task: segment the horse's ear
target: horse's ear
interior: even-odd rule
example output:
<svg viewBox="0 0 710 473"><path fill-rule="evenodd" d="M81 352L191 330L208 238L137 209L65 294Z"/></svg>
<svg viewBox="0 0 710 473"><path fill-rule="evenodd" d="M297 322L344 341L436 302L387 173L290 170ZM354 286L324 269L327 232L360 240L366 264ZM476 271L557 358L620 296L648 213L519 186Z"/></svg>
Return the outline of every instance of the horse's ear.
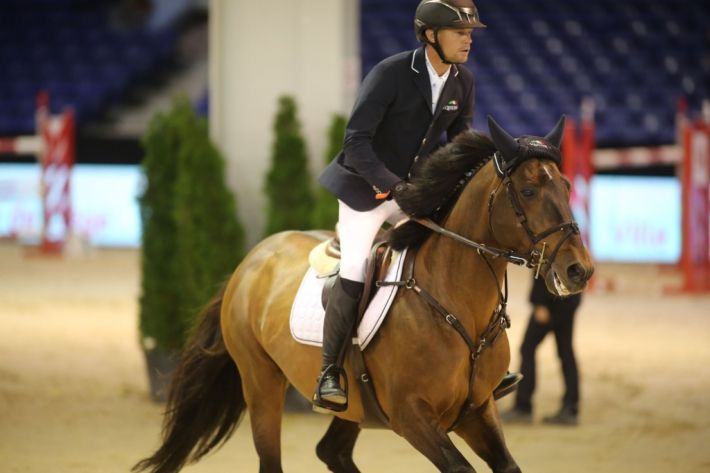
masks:
<svg viewBox="0 0 710 473"><path fill-rule="evenodd" d="M516 140L505 131L501 126L497 124L493 118L489 114L488 119L488 125L491 137L496 147L500 152L505 160L512 160L517 154L519 146Z"/></svg>
<svg viewBox="0 0 710 473"><path fill-rule="evenodd" d="M562 115L555 127L545 138L548 142L554 145L555 147L560 148L562 140L565 125L566 117Z"/></svg>

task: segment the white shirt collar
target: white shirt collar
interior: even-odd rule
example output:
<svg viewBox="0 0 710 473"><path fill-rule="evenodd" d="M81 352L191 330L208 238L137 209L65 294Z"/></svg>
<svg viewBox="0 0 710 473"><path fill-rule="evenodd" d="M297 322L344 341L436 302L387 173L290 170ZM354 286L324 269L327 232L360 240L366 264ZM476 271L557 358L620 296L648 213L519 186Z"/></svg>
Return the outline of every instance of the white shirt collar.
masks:
<svg viewBox="0 0 710 473"><path fill-rule="evenodd" d="M426 65L429 74L431 89L432 87L432 113L435 112L437 103L444 85L449 77L451 70L451 65L449 65L446 71L443 75L439 76L431 63L425 50L424 52Z"/></svg>
<svg viewBox="0 0 710 473"><path fill-rule="evenodd" d="M430 76L435 76L433 77L439 78L439 77L445 81L448 77L450 73L451 69L451 65L449 64L445 73L441 76L438 75L431 62L429 58L427 53L427 49L425 47L424 52L425 60Z"/></svg>

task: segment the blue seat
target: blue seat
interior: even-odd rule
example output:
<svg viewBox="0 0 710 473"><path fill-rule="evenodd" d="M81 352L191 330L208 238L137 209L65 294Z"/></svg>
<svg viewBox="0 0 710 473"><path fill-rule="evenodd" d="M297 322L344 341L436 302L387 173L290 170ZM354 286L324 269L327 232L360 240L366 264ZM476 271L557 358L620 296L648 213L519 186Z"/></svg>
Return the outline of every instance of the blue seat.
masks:
<svg viewBox="0 0 710 473"><path fill-rule="evenodd" d="M685 94L692 103L698 104L710 94L710 62L708 56L706 31L710 13L710 2L679 0L671 4L663 0L598 0L594 2L579 0L539 0L533 3L526 0L481 0L477 2L482 18L489 28L475 32L471 64L477 79L475 126L485 125L485 116L490 113L501 115L525 131L561 113L577 116L581 99L586 96L596 96L598 117L597 139L601 146L617 144L640 145L646 143L671 142L675 139L673 119L678 97ZM367 73L374 64L393 52L397 43L402 51L412 35L411 26L395 31L394 25L411 25L411 2L400 0L364 0L361 4L363 22L362 37L363 73ZM387 21L374 35L365 26ZM627 97L629 90L638 96L629 102ZM390 42L389 37L404 39ZM396 22L397 14L405 20Z"/></svg>
<svg viewBox="0 0 710 473"><path fill-rule="evenodd" d="M17 127L34 121L34 109L35 97L40 90L48 90L51 95L51 108L57 113L63 106L73 106L79 122L94 116L112 100L120 97L130 84L144 77L171 54L177 38L173 32L167 30L160 32L135 31L128 34L115 33L110 26L106 9L101 7L88 9L76 0L4 0L0 22L0 96L16 100L24 106L14 108L23 116L13 121L4 121L1 129L17 131Z"/></svg>

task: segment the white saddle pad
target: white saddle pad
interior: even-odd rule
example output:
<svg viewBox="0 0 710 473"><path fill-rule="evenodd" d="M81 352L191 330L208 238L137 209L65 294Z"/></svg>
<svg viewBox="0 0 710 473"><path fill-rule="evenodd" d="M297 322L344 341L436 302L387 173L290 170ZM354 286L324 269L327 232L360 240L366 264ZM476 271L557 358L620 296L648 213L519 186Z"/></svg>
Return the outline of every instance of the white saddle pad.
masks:
<svg viewBox="0 0 710 473"><path fill-rule="evenodd" d="M301 343L316 346L322 346L323 324L325 312L322 306L321 295L325 279L317 278L314 268L309 268L302 281L291 309L290 322L291 333L295 340ZM397 292L398 286L386 286L378 288L365 313L357 331L358 343L363 350L372 339L385 318ZM406 254L406 250L400 253L394 253L391 264L385 277L385 281L398 281L401 276Z"/></svg>

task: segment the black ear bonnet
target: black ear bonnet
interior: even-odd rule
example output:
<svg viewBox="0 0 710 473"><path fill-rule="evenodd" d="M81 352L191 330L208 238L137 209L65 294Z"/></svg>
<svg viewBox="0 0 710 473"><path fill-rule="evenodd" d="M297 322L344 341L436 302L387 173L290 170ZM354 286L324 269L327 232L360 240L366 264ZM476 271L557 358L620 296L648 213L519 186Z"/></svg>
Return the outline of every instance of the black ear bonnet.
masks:
<svg viewBox="0 0 710 473"><path fill-rule="evenodd" d="M560 146L564 129L565 117L561 117L554 129L546 137L540 137L525 135L518 138L513 138L489 116L488 123L491 137L498 150L494 156L494 165L499 176L509 175L518 166L523 162L530 159L541 159L550 160L560 167L562 158Z"/></svg>

